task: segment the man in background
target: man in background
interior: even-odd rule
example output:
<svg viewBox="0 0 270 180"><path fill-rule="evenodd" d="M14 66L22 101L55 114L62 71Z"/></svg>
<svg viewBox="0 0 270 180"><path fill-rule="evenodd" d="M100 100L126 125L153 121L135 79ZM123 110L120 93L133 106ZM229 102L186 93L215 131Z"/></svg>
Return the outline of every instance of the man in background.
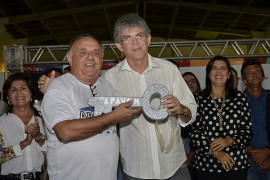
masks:
<svg viewBox="0 0 270 180"><path fill-rule="evenodd" d="M251 166L248 172L248 180L270 180L270 140L268 137L269 133L269 129L267 128L266 113L266 98L269 93L261 86L265 76L264 71L260 62L255 59L248 59L242 63L241 73L242 79L247 88L244 91L248 99L249 104L251 112L251 118L253 126L253 137L251 140L250 145L246 148L249 154L251 159Z"/></svg>

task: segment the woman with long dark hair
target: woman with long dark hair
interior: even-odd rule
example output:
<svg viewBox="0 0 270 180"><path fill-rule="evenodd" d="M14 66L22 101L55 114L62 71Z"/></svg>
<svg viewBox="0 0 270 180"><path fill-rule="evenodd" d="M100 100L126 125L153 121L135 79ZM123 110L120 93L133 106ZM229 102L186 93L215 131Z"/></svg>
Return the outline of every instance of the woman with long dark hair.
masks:
<svg viewBox="0 0 270 180"><path fill-rule="evenodd" d="M249 163L246 148L252 136L252 127L249 106L245 95L233 87L233 76L228 58L223 56L214 56L209 62L206 68L206 84L205 89L197 94L196 98L198 106L196 121L193 123L190 136L192 143L196 150L194 164L196 176L198 180L246 180Z"/></svg>

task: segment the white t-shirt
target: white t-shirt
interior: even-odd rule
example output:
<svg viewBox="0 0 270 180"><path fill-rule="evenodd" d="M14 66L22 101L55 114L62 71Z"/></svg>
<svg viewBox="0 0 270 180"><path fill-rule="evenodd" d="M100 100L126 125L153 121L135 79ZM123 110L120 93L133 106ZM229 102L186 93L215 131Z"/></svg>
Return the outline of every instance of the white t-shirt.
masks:
<svg viewBox="0 0 270 180"><path fill-rule="evenodd" d="M65 143L60 142L56 136L53 127L58 123L65 120L80 119L94 116L93 113L93 108L88 106L88 99L93 96L89 85L81 83L76 77L69 73L68 73L57 78L52 82L50 84L44 96L42 103L42 111L45 122L47 128L48 144L47 156L48 160L48 169L50 180L90 180L112 180L116 179L119 151L119 141L115 126L111 126L99 133L87 139ZM97 91L97 96L113 96L113 88L107 81L100 77L95 84Z"/></svg>
<svg viewBox="0 0 270 180"><path fill-rule="evenodd" d="M174 117L170 117L168 120L156 122L145 118L142 114L138 118L120 123L120 144L121 164L122 162L124 172L133 177L145 179L166 179L172 176L186 160L186 157L181 136L181 130L180 125L185 126L191 123L195 120L197 106L194 97L182 77L179 71L175 65L163 59L159 59L148 55L148 68L141 74L131 69L126 59L108 71L104 75L105 79L109 81L116 91L117 96L142 97L145 91L150 85L157 84L165 85L168 89L170 94L178 98L179 101L190 109L192 113L192 118L189 123L185 123Z"/></svg>
<svg viewBox="0 0 270 180"><path fill-rule="evenodd" d="M3 135L4 147L13 146L13 149L16 155L16 158L7 161L1 165L1 174L6 175L10 173L15 174L26 172L34 172L41 171L41 167L44 162L44 156L42 151L46 151L46 141L41 148L38 143L36 143L34 139L31 144L25 147L22 151L20 147L20 142L26 138L25 126L21 119L16 115L12 113L6 113L0 116L0 131ZM43 123L41 118L38 117L39 124L41 134L45 134ZM33 116L29 122L29 124L35 122L35 116Z"/></svg>

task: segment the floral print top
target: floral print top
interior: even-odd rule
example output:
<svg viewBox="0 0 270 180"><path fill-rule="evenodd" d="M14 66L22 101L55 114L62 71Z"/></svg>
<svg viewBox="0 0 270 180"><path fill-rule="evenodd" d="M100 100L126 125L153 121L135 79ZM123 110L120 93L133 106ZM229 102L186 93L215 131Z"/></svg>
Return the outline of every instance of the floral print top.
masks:
<svg viewBox="0 0 270 180"><path fill-rule="evenodd" d="M0 164L1 164L7 161L16 157L16 155L14 151L12 146L7 147L3 147L4 145L3 136L1 132L0 133Z"/></svg>

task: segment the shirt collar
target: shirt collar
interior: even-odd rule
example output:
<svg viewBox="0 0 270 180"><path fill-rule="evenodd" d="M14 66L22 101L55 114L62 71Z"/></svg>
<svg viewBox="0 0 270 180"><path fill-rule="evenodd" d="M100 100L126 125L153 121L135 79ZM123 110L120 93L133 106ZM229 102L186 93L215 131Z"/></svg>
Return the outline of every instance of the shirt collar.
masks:
<svg viewBox="0 0 270 180"><path fill-rule="evenodd" d="M159 68L161 67L159 63L156 61L154 57L152 57L149 53L148 56L148 66L145 71L146 72L150 71L154 68ZM121 64L119 69L119 73L121 71L129 71L134 72L136 71L132 70L128 63L126 57Z"/></svg>
<svg viewBox="0 0 270 180"><path fill-rule="evenodd" d="M260 96L258 97L265 96L269 93L269 92L262 88L262 92ZM247 88L243 91L244 93L244 95L245 93L247 97L253 97L249 92L247 89Z"/></svg>

